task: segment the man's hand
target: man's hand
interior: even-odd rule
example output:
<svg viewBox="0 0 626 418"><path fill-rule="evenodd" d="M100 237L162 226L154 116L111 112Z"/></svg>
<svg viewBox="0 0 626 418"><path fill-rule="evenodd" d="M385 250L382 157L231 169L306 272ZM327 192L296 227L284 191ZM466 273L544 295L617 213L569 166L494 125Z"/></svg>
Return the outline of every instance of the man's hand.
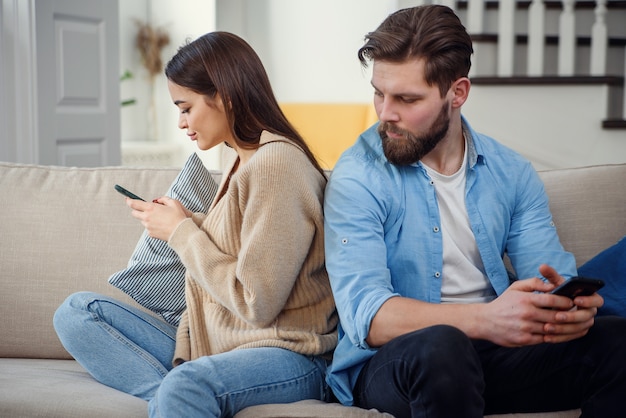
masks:
<svg viewBox="0 0 626 418"><path fill-rule="evenodd" d="M180 222L191 216L191 212L186 209L179 201L166 197L162 197L151 202L145 202L126 198L126 204L133 209L132 216L141 221L142 225L146 228L149 236L162 240L167 241Z"/></svg>
<svg viewBox="0 0 626 418"><path fill-rule="evenodd" d="M545 282L538 278L532 278L515 282L499 297L485 306L486 321L485 325L486 339L503 346L520 346L536 344L544 342L557 343L571 340L584 336L593 324L597 309L603 302L602 296L596 294L586 297L580 296L573 300L563 296L554 295L547 293L565 280L554 269L546 265L541 265L539 271L550 282Z"/></svg>
<svg viewBox="0 0 626 418"><path fill-rule="evenodd" d="M573 308L568 310L563 310L555 313L555 320L546 324L544 328L545 333L544 342L556 343L570 340L584 336L593 324L597 309L603 305L604 301L600 294L595 293L589 296L577 296L573 301ZM552 283L556 285L561 284L564 280L554 269L545 264L540 266L539 271L545 277ZM552 307L558 310L558 304L564 299L569 299L568 297L552 295L546 295L550 300L559 299Z"/></svg>

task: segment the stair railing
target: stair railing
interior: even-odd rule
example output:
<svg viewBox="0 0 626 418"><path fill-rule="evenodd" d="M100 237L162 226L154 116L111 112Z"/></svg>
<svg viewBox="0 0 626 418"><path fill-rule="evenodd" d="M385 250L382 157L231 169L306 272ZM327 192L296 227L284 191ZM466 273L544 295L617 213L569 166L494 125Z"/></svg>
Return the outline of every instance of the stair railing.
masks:
<svg viewBox="0 0 626 418"><path fill-rule="evenodd" d="M542 0L532 0L528 8L527 28L516 31L515 25L518 1L513 0L500 0L498 4L497 47L496 77L511 77L520 72L514 67L517 32L526 33L528 37L525 75L531 77L541 77L545 75L546 27L546 19L547 11L546 2ZM576 75L577 31L576 0L562 0L558 23L558 36L557 75L563 77L572 77ZM591 40L589 70L589 76L607 77L607 62L609 43L607 23L607 0L596 0L594 11L594 21L589 31ZM471 34L485 34L485 24L484 19L489 2L485 0L467 0L464 23ZM424 0L419 3L434 3L445 4L453 7L456 2L440 0ZM626 94L624 94L623 117L626 121ZM624 65L624 79L626 80L626 61ZM626 46L624 54L626 60Z"/></svg>

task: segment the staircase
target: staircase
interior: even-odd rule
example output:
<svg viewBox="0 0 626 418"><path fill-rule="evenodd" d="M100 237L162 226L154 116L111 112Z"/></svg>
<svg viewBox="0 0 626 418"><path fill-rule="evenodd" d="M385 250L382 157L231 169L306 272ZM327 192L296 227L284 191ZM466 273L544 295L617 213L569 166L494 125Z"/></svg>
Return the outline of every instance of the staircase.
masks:
<svg viewBox="0 0 626 418"><path fill-rule="evenodd" d="M470 98L464 107L464 113L475 128L508 144L529 158L538 169L626 162L626 103L624 81L626 77L626 1L487 1L483 0L445 1L422 1L417 3L438 3L453 7L472 36L475 50L470 77L473 83ZM398 7L415 6L415 1L401 0Z"/></svg>

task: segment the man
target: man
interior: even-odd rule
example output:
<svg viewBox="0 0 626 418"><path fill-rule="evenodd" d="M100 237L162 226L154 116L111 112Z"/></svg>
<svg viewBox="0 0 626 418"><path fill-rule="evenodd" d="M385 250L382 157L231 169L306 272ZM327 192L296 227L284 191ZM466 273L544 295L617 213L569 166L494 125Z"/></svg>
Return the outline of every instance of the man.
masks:
<svg viewBox="0 0 626 418"><path fill-rule="evenodd" d="M511 150L472 129L460 113L470 91L469 68L473 51L470 37L452 10L444 6L431 5L401 10L388 17L377 30L367 35L358 57L364 66L373 61L372 80L375 107L380 123L367 130L338 161L326 190L325 211L326 261L341 321L340 338L328 381L340 402L388 412L398 417L477 417L495 413L549 411L582 408L584 417L613 417L623 411L622 399L626 391L626 320L614 317L594 318L603 301L598 294L571 299L547 293L576 272L575 260L559 243L542 183L530 163ZM507 253L515 274L508 272L502 259Z"/></svg>

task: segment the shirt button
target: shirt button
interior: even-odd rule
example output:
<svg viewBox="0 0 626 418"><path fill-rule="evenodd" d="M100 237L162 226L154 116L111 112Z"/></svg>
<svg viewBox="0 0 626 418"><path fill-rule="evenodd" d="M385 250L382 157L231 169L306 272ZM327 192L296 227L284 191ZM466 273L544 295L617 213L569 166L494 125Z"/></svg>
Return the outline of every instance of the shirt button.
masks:
<svg viewBox="0 0 626 418"><path fill-rule="evenodd" d="M439 272L435 272L434 276L437 278L439 278L441 275L441 273Z"/></svg>
<svg viewBox="0 0 626 418"><path fill-rule="evenodd" d="M343 238L341 241L342 244L346 244L348 243L348 239L347 238Z"/></svg>
<svg viewBox="0 0 626 418"><path fill-rule="evenodd" d="M439 228L440 227L436 226L434 227L433 228L433 232L437 233L439 232Z"/></svg>

